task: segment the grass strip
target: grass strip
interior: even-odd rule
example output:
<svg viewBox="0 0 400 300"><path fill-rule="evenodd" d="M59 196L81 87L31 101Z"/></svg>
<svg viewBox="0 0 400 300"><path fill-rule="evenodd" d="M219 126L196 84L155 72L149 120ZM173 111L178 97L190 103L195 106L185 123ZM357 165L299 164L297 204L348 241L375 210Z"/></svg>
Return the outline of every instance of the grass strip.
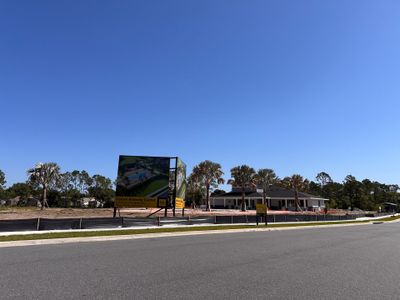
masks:
<svg viewBox="0 0 400 300"><path fill-rule="evenodd" d="M389 216L391 217L387 217L379 219L373 220L369 220L372 222L376 221L380 222L380 221L384 222L388 222L400 219L400 216Z"/></svg>
<svg viewBox="0 0 400 300"><path fill-rule="evenodd" d="M231 225L209 226L180 227L170 228L133 229L123 230L86 231L59 232L55 232L39 234L20 234L5 236L0 236L0 242L12 241L35 240L65 238L88 237L93 237L127 235L132 235L154 233L186 232L201 231L229 230L236 229L245 229L268 228L300 227L304 227L320 225L354 224L367 223L371 220L365 220L363 221L354 221L332 222L321 222L286 224L269 224L268 226L262 225L257 226L255 225ZM394 218L387 218L391 221Z"/></svg>

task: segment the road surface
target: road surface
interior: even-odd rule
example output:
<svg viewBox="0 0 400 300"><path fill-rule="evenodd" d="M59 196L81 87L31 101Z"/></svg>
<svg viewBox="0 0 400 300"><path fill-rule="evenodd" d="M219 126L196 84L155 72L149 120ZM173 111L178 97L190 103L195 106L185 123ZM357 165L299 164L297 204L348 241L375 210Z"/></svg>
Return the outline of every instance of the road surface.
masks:
<svg viewBox="0 0 400 300"><path fill-rule="evenodd" d="M0 248L0 299L246 299L400 299L400 223L387 224L354 226L335 228L304 229L266 232L217 234L145 239Z"/></svg>

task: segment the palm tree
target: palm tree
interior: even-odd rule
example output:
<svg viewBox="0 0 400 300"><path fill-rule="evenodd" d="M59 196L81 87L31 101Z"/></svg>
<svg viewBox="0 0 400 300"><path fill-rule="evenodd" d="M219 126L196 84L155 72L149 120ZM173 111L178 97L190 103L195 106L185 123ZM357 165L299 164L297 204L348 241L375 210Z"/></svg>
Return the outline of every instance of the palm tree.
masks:
<svg viewBox="0 0 400 300"><path fill-rule="evenodd" d="M295 201L296 211L300 210L300 205L298 197L298 193L306 189L308 185L308 180L303 178L302 176L298 174L294 174L294 175L284 178L283 181L289 188L293 189L295 197Z"/></svg>
<svg viewBox="0 0 400 300"><path fill-rule="evenodd" d="M210 212L210 191L214 188L218 186L218 184L222 184L226 181L222 177L224 173L222 172L220 164L207 160L200 163L193 168L192 174L193 178L195 178L197 183L205 189L206 193L206 210Z"/></svg>
<svg viewBox="0 0 400 300"><path fill-rule="evenodd" d="M60 167L55 163L49 162L51 163L38 163L35 167L28 170L27 172L29 179L32 183L42 187L42 197L41 210L45 207L49 207L47 201L47 193L48 189L51 185L55 185L59 178L60 174Z"/></svg>
<svg viewBox="0 0 400 300"><path fill-rule="evenodd" d="M228 183L235 187L240 187L242 196L241 209L242 211L246 211L245 193L246 189L247 188L254 187L256 182L255 175L256 173L254 169L246 165L240 165L242 166L238 166L231 169L231 175L232 179L229 180Z"/></svg>
<svg viewBox="0 0 400 300"><path fill-rule="evenodd" d="M276 174L275 173L272 169L259 169L256 175L255 176L256 184L261 187L262 187L263 191L263 203L267 205L266 196L266 192L270 185L274 184L276 182L277 178Z"/></svg>

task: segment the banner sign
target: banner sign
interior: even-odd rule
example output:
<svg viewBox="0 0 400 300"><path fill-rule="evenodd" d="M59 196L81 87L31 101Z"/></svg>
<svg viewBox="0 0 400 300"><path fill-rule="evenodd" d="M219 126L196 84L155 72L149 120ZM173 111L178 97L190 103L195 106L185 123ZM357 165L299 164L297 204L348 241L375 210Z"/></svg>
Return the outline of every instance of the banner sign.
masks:
<svg viewBox="0 0 400 300"><path fill-rule="evenodd" d="M125 156L121 155L119 158L118 173L116 184L116 196L114 206L116 208L162 208L167 207L184 208L185 204L184 200L186 191L186 166L179 157L158 157L136 156ZM174 162L176 168L171 168L171 158Z"/></svg>
<svg viewBox="0 0 400 300"><path fill-rule="evenodd" d="M178 208L184 208L185 206L184 202L186 191L187 186L186 179L186 166L179 157L178 159L177 157L176 166L177 171L176 169L177 174L176 179L176 198L175 207Z"/></svg>
<svg viewBox="0 0 400 300"><path fill-rule="evenodd" d="M116 194L115 207L163 207L162 203L165 207L166 200L160 204L159 199L168 199L169 187L170 163L170 157L156 157L134 156L119 156L118 176L116 186Z"/></svg>

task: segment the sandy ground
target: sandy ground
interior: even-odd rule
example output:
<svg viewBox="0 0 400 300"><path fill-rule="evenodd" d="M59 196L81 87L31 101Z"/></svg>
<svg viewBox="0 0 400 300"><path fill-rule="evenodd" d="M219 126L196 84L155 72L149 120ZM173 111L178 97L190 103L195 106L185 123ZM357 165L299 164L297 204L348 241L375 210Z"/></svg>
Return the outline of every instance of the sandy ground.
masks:
<svg viewBox="0 0 400 300"><path fill-rule="evenodd" d="M113 217L113 209L111 208L84 209L72 208L50 208L42 210L34 207L4 207L0 209L0 220L20 219L39 218L77 218L84 217L82 218L101 217ZM242 212L238 210L219 209L208 212L198 209L185 209L185 216L202 216L225 215L255 215L255 210L249 210L245 212ZM120 209L120 215L124 217L146 217L150 214L155 212L159 209ZM294 212L269 210L269 214L291 214L295 213L316 214L312 212ZM338 214L343 214L343 212L337 211L329 211L329 213ZM176 216L181 216L182 210L176 210ZM164 210L163 210L154 215L164 216ZM168 216L172 216L172 211L168 210Z"/></svg>

